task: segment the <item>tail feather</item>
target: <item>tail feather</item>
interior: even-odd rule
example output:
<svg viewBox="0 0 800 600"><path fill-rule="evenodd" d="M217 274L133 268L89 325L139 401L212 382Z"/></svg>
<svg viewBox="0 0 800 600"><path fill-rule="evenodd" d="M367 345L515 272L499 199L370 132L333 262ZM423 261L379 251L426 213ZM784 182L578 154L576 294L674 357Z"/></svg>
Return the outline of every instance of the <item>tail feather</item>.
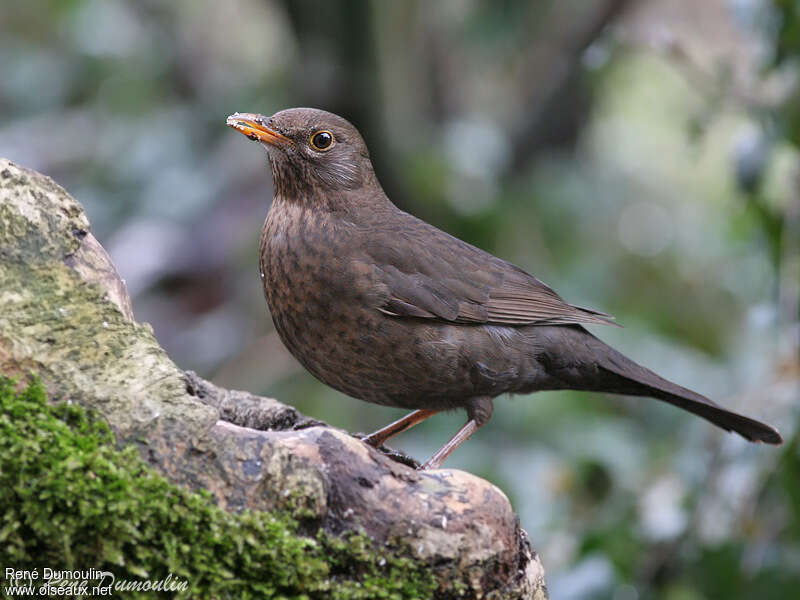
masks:
<svg viewBox="0 0 800 600"><path fill-rule="evenodd" d="M761 442L771 444L781 444L783 440L779 432L771 426L726 409L720 406L702 395L666 380L650 370L637 364L609 346L592 336L600 346L595 348L596 365L615 381L609 382L607 377L603 378L613 389L606 385L605 390L630 395L649 396L672 404L699 416L726 430L735 432L751 442Z"/></svg>

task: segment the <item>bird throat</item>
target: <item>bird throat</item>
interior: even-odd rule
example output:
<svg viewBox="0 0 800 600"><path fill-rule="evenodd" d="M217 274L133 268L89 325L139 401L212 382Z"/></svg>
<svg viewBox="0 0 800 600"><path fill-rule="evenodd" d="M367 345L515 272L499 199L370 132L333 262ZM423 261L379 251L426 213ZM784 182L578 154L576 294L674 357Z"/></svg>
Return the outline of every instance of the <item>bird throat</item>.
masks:
<svg viewBox="0 0 800 600"><path fill-rule="evenodd" d="M269 160L273 180L274 192L276 199L279 197L287 201L294 201L303 202L303 200L313 195L313 185L307 180L308 174L303 172L300 168L284 156L276 156L270 151Z"/></svg>

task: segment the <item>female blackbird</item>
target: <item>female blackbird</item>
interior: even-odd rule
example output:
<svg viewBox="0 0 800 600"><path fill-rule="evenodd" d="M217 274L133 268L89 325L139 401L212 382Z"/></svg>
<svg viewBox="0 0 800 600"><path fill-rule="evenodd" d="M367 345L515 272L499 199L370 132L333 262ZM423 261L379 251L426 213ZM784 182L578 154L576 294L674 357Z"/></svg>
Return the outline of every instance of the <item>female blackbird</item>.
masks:
<svg viewBox="0 0 800 600"><path fill-rule="evenodd" d="M751 441L781 444L781 435L770 426L722 408L700 394L671 383L619 353L588 332L581 323L613 323L609 315L567 304L553 289L521 269L456 238L398 209L386 196L375 175L365 143L356 128L339 116L316 109L294 108L268 116L235 113L226 123L267 148L275 192L260 241L260 268L265 294L277 332L288 349L309 371L325 383L353 397L379 404L416 410L364 439L375 446L442 410L465 408L469 420L422 468L438 468L451 452L491 418L494 397L506 393L528 393L540 390L572 389L653 397L689 411Z"/></svg>

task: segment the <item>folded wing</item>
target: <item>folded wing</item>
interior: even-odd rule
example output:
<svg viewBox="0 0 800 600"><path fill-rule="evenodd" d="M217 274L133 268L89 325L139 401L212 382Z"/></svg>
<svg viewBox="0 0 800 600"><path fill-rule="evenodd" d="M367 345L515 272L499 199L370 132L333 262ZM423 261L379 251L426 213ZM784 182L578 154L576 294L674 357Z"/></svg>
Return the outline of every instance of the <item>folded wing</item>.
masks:
<svg viewBox="0 0 800 600"><path fill-rule="evenodd" d="M371 265L373 282L379 288L380 310L391 316L436 319L457 323L480 323L506 325L601 323L614 325L613 318L603 313L568 304L551 288L523 270L403 213L409 226L402 224L371 238L364 250L366 255L363 265Z"/></svg>

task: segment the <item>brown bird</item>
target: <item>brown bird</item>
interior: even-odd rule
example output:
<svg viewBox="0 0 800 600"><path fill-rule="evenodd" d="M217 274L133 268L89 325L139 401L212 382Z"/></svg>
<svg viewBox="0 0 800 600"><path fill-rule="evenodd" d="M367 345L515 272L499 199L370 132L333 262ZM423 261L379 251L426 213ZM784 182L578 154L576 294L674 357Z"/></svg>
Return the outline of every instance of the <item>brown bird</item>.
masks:
<svg viewBox="0 0 800 600"><path fill-rule="evenodd" d="M611 324L609 315L568 304L550 287L517 267L452 236L397 208L386 196L375 175L365 143L356 128L339 116L316 109L294 108L268 116L235 113L226 123L268 149L275 194L264 225L260 245L260 274L275 327L286 347L312 374L335 389L367 402L415 410L411 414L364 438L375 447L440 411L465 408L468 422L421 467L438 468L454 449L490 420L494 398L505 393L528 393L541 390L571 389L652 397L673 404L754 442L781 444L781 436L773 427L728 410L697 393L672 383L629 359L588 332L581 324Z"/></svg>

